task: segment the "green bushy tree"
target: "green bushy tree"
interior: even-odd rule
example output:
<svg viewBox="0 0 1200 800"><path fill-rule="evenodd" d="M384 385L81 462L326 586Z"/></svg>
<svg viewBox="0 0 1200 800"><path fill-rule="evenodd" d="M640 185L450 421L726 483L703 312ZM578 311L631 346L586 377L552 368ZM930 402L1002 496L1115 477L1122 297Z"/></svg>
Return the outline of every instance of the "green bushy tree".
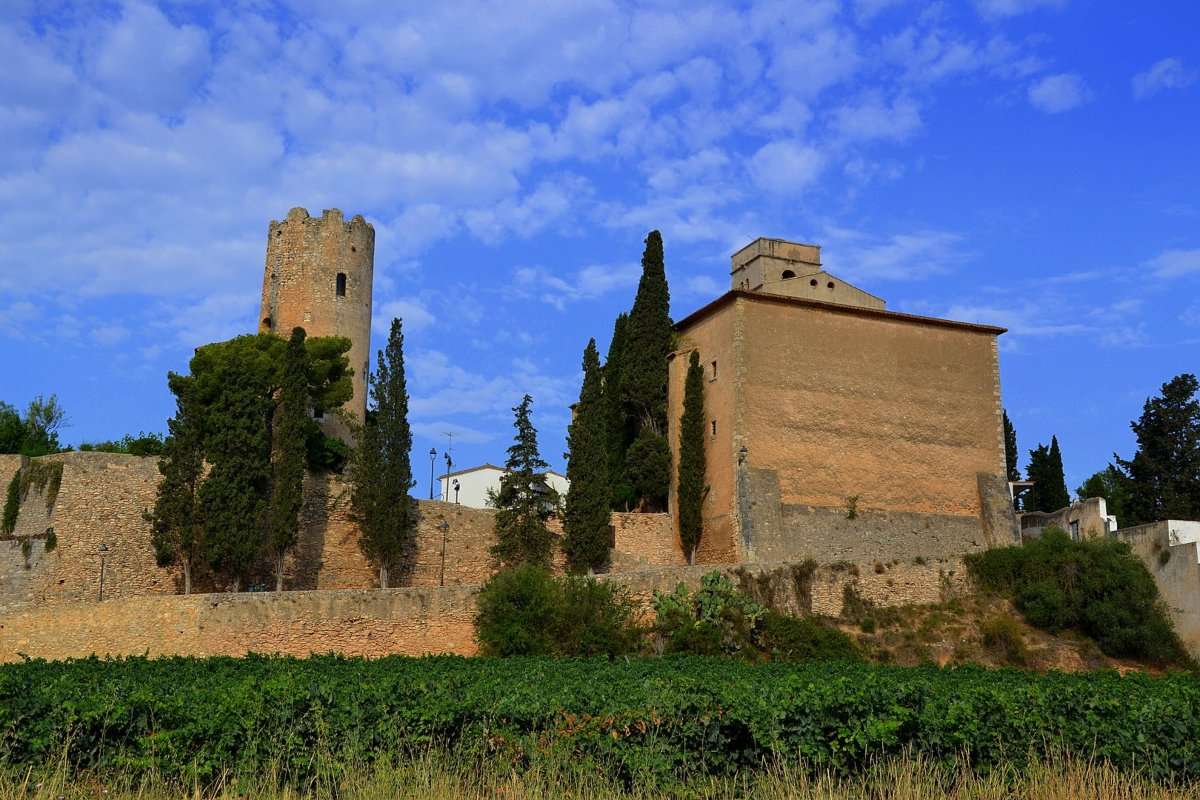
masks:
<svg viewBox="0 0 1200 800"><path fill-rule="evenodd" d="M514 442L508 449L505 474L501 478L499 491L491 499L497 510L495 521L496 542L491 551L505 566L527 564L545 566L550 563L553 538L545 523L557 508L557 496L545 480L546 462L541 458L537 442L537 433L531 419L532 398L527 393L520 404L513 408L515 433Z"/></svg>
<svg viewBox="0 0 1200 800"><path fill-rule="evenodd" d="M79 444L80 452L97 452L121 454L139 456L161 456L164 449L164 437L159 434L141 432L136 435L126 434L121 439Z"/></svg>
<svg viewBox="0 0 1200 800"><path fill-rule="evenodd" d="M565 501L563 546L569 567L576 572L605 569L609 561L610 497L607 451L606 410L604 405L601 368L596 344L594 339L588 341L583 357L583 380L573 419L568 430L568 455L567 476L570 482Z"/></svg>
<svg viewBox="0 0 1200 800"><path fill-rule="evenodd" d="M1105 499L1107 513L1116 517L1119 525L1128 525L1128 512L1129 494L1126 477L1112 465L1108 465L1105 469L1094 473L1077 490L1077 497L1081 500L1098 497Z"/></svg>
<svg viewBox="0 0 1200 800"><path fill-rule="evenodd" d="M283 591L284 556L297 544L299 530L299 517L303 500L303 485L306 462L306 427L308 416L307 354L304 345L306 334L303 328L297 327L292 332L285 351L277 399L272 416L271 479L267 511L267 545L274 564L276 592Z"/></svg>
<svg viewBox="0 0 1200 800"><path fill-rule="evenodd" d="M1044 530L1041 536L1021 545L992 549L966 557L969 572L980 587L1009 596L1031 625L1055 633L1068 628L1080 631L1094 639L1103 652L1111 656L1143 658L1162 664L1189 664L1188 657L1175 632L1151 574L1125 542L1100 537L1075 542L1062 530L1053 526Z"/></svg>
<svg viewBox="0 0 1200 800"><path fill-rule="evenodd" d="M1195 375L1184 373L1162 385L1159 395L1146 400L1140 419L1130 423L1139 444L1134 456L1128 460L1117 458L1116 462L1129 494L1127 510L1130 519L1124 524L1133 525L1168 519L1200 519L1200 399L1197 395L1200 384Z"/></svg>
<svg viewBox="0 0 1200 800"><path fill-rule="evenodd" d="M352 511L361 531L360 547L379 569L379 584L386 589L404 561L416 531L416 514L409 491L414 485L410 457L412 434L408 419L408 399L404 359L404 339L401 319L392 319L386 348L378 352L376 370L369 378L372 407L359 433L358 446L351 463Z"/></svg>
<svg viewBox="0 0 1200 800"><path fill-rule="evenodd" d="M685 382L682 414L680 422L680 432L677 495L677 510L681 542L689 564L694 563L696 553L702 534L703 523L702 506L706 485L704 389L704 370L700 363L698 351L691 351Z"/></svg>
<svg viewBox="0 0 1200 800"><path fill-rule="evenodd" d="M24 422L15 407L0 400L0 454L19 454L25 440L25 427Z"/></svg>
<svg viewBox="0 0 1200 800"><path fill-rule="evenodd" d="M199 490L204 470L203 437L197 412L185 389L181 387L176 393L176 415L167 422L169 432L164 442L158 465L162 478L150 516L152 543L159 566L180 563L183 574L184 594L191 594L194 568L201 563L204 551L204 526L199 503Z"/></svg>

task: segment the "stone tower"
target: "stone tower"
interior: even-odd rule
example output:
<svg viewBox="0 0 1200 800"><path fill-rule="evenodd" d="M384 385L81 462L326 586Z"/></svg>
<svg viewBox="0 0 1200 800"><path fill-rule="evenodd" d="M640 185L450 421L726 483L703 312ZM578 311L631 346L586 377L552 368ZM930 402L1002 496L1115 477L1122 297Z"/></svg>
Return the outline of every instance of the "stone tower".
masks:
<svg viewBox="0 0 1200 800"><path fill-rule="evenodd" d="M341 210L325 210L320 218L312 218L304 208L292 208L283 222L271 221L269 226L261 304L260 331L287 337L294 327L303 327L309 336L344 336L353 342L348 356L353 372L353 397L342 407L361 423L365 415L372 308L374 229L360 214L345 222ZM324 424L328 433L345 437L348 433L344 425L330 419Z"/></svg>

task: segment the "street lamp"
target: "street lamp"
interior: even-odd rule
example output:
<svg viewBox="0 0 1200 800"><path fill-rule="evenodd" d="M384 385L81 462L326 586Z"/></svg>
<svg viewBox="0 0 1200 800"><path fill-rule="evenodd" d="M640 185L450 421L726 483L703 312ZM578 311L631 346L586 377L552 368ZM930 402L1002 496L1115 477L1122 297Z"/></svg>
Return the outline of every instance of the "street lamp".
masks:
<svg viewBox="0 0 1200 800"><path fill-rule="evenodd" d="M459 503L459 498L460 484L457 478L455 478L452 484L455 496L455 504L458 505Z"/></svg>
<svg viewBox="0 0 1200 800"><path fill-rule="evenodd" d="M98 550L100 558L100 569L99 592L98 600L102 602L104 594L104 588L106 568L106 561L109 549L105 543L100 543Z"/></svg>
<svg viewBox="0 0 1200 800"><path fill-rule="evenodd" d="M434 478L436 457L437 456L436 449L431 447L429 454L431 461L430 495L431 500L435 499L434 490L434 484L435 476Z"/></svg>
<svg viewBox="0 0 1200 800"><path fill-rule="evenodd" d="M449 502L449 486L450 474L452 470L453 463L449 452L443 453L446 464L447 485L442 499L447 502Z"/></svg>

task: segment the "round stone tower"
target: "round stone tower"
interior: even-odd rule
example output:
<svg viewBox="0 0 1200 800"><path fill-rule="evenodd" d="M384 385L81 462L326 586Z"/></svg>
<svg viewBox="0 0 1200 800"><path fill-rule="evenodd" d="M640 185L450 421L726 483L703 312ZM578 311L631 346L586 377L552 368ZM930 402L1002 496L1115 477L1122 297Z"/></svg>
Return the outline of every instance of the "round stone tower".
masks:
<svg viewBox="0 0 1200 800"><path fill-rule="evenodd" d="M347 356L353 369L353 395L343 408L361 422L365 416L372 308L374 229L360 214L345 222L341 210L325 210L320 218L312 218L304 208L292 208L283 222L273 221L269 224L260 317L260 331L288 337L295 326L304 328L308 336L340 336L349 338L353 344ZM349 431L331 417L324 424L330 434L345 437Z"/></svg>

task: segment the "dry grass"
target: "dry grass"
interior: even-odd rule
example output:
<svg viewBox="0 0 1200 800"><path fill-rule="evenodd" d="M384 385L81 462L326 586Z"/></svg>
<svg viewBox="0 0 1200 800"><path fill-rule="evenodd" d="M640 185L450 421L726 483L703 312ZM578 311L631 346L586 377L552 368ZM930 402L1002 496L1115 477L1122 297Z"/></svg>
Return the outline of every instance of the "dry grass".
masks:
<svg viewBox="0 0 1200 800"><path fill-rule="evenodd" d="M946 770L916 758L900 759L883 764L853 779L811 776L791 765L732 779L703 779L671 792L621 788L601 776L532 769L523 773L454 768L442 757L425 757L400 766L360 771L334 785L314 787L307 791L273 788L269 779L254 787L233 781L210 792L170 786L154 780L104 782L79 776L70 780L62 770L41 780L31 776L0 775L0 800L81 800L101 797L107 800L166 800L173 797L202 800L299 800L303 798L338 798L342 800L380 800L398 798L441 800L467 800L501 798L508 800L552 800L679 797L698 798L759 798L771 800L1007 800L1022 798L1034 800L1178 800L1200 796L1200 786L1165 788L1136 777L1121 774L1107 766L1076 762L1053 766L1036 765L1021 773L996 772L980 776L967 769Z"/></svg>

